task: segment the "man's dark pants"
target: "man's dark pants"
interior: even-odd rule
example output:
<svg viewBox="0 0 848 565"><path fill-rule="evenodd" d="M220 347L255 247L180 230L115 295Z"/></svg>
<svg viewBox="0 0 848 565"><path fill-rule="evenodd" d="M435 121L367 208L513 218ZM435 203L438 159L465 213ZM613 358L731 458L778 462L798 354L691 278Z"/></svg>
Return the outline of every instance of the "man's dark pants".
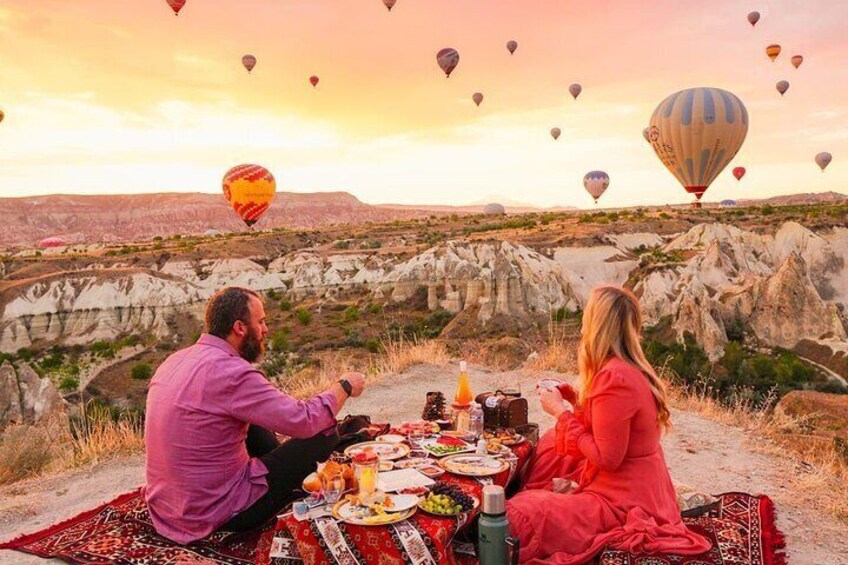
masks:
<svg viewBox="0 0 848 565"><path fill-rule="evenodd" d="M258 528L275 516L290 502L295 498L294 491L301 488L303 479L316 469L316 463L327 460L339 439L337 432L327 435L321 433L309 439L291 439L281 445L273 433L261 427L251 425L248 430L246 441L248 453L251 457L257 457L264 463L268 470L266 478L268 485L268 492L246 509L234 516L219 529L226 531L243 531Z"/></svg>

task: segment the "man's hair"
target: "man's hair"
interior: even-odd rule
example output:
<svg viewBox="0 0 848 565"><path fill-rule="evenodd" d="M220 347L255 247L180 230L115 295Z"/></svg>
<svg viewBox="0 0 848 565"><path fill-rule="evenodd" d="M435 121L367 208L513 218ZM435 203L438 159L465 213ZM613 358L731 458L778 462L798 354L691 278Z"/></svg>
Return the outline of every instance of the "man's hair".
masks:
<svg viewBox="0 0 848 565"><path fill-rule="evenodd" d="M240 287L227 287L215 293L208 302L205 316L206 332L222 339L226 339L229 335L235 322L239 320L246 323L250 321L249 301L251 296L260 298L259 294L251 290Z"/></svg>

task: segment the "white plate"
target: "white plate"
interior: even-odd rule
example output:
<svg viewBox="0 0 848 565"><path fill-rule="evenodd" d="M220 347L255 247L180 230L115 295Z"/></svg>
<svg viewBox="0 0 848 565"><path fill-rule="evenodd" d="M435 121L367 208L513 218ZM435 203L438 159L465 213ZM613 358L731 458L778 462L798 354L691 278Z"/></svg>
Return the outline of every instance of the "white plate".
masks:
<svg viewBox="0 0 848 565"><path fill-rule="evenodd" d="M395 466L393 462L388 460L380 460L378 466L378 472L384 472L391 471Z"/></svg>
<svg viewBox="0 0 848 565"><path fill-rule="evenodd" d="M420 487L430 487L436 482L414 469L401 469L383 473L378 473L377 488L385 492L396 492L407 488Z"/></svg>
<svg viewBox="0 0 848 565"><path fill-rule="evenodd" d="M436 457L442 457L464 453L473 452L477 448L466 442L464 442L465 446L461 448L458 446L452 451L444 453L439 453L431 449L435 446L441 446L443 445L438 443L437 438L429 438L431 439L426 439L421 442L421 448ZM452 446L443 446L444 447L454 447Z"/></svg>
<svg viewBox="0 0 848 565"><path fill-rule="evenodd" d="M427 466L434 464L434 461L428 458L409 458L407 459L400 460L394 463L394 467L398 469L406 469L411 468L415 469L420 467Z"/></svg>
<svg viewBox="0 0 848 565"><path fill-rule="evenodd" d="M420 499L419 496L407 494L392 494L387 496L392 500L393 505L391 509L392 512L402 512L408 510L417 506Z"/></svg>
<svg viewBox="0 0 848 565"><path fill-rule="evenodd" d="M439 464L442 468L451 473L465 476L478 477L493 476L509 469L509 464L501 459L497 459L491 456L467 455L452 455L440 460Z"/></svg>
<svg viewBox="0 0 848 565"><path fill-rule="evenodd" d="M380 459L393 461L404 457L409 454L410 448L405 444L397 444L375 441L370 441L357 444L350 446L343 451L345 455L352 458L358 453L362 452L367 448L374 452Z"/></svg>
<svg viewBox="0 0 848 565"><path fill-rule="evenodd" d="M404 436L396 434L385 434L377 437L377 441L391 443L401 443L405 440Z"/></svg>
<svg viewBox="0 0 848 565"><path fill-rule="evenodd" d="M333 508L332 515L346 523L355 525L368 526L386 525L402 521L413 515L417 509L417 505L411 509L399 512L395 511L387 512L381 521L370 521L356 514L362 510L361 508L352 506L348 500L342 500Z"/></svg>

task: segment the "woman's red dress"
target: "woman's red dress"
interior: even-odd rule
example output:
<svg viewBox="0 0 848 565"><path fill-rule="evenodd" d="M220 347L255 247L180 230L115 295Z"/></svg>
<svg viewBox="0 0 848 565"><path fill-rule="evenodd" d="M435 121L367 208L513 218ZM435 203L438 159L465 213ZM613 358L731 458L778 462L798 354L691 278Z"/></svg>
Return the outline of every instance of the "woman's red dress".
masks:
<svg viewBox="0 0 848 565"><path fill-rule="evenodd" d="M531 467L524 477L524 489L507 502L507 514L512 532L521 542L520 562L533 564L574 565L588 562L606 546L638 553L656 552L694 555L709 551L710 543L702 537L689 531L683 523L660 443L661 431L657 421L657 408L647 379L638 368L617 358L611 358L596 376L583 410L563 413L556 424L541 440ZM579 486L571 494L552 493L552 479L558 477L574 480Z"/></svg>

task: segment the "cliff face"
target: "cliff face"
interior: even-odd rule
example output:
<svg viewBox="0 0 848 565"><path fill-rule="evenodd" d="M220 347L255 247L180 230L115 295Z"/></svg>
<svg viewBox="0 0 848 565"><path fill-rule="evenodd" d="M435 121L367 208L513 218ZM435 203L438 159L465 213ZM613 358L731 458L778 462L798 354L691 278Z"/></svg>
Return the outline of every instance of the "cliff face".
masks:
<svg viewBox="0 0 848 565"><path fill-rule="evenodd" d="M20 366L17 370L9 363L5 362L0 367L0 431L10 424L21 424L36 425L54 416L66 414L66 404L49 379L40 377L27 365Z"/></svg>

